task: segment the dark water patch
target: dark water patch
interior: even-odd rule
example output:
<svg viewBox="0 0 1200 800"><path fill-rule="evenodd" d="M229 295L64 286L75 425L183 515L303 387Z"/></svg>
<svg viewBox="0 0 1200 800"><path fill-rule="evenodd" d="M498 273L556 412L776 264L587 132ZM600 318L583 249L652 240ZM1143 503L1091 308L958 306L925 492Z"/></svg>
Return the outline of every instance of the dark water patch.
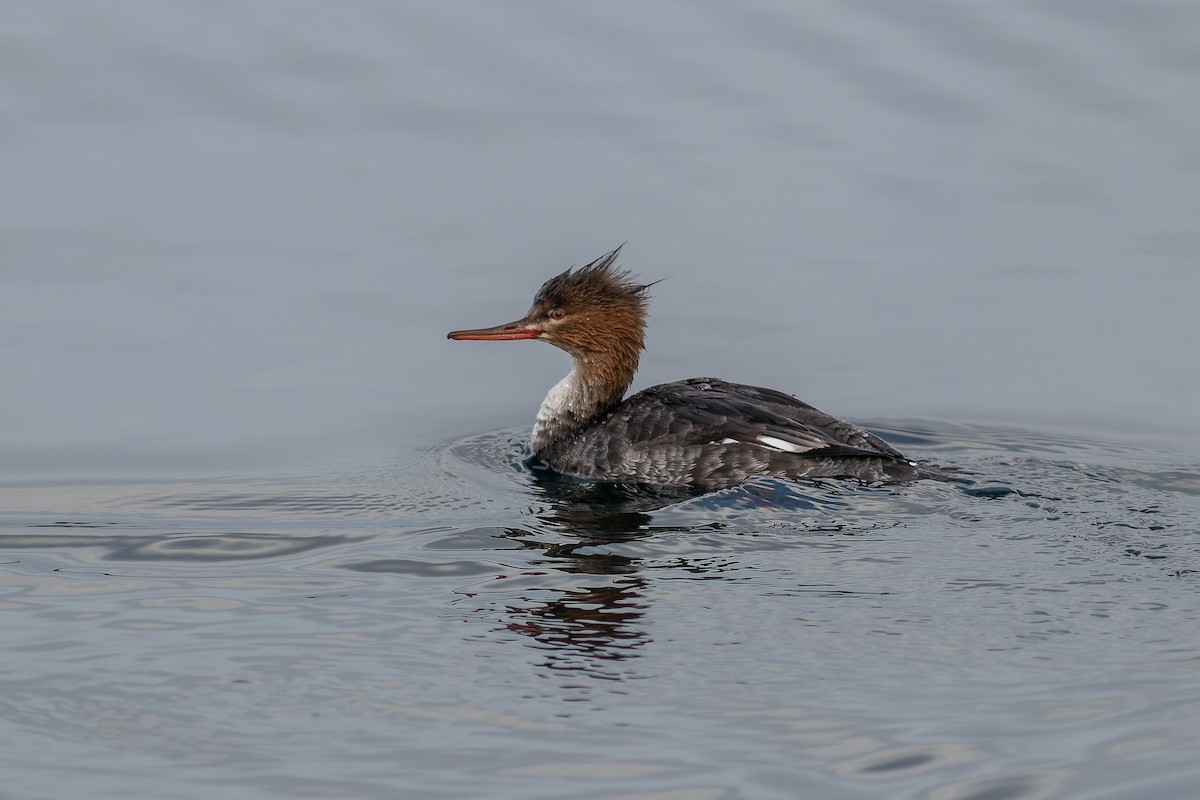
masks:
<svg viewBox="0 0 1200 800"><path fill-rule="evenodd" d="M985 499L999 499L1015 493L1017 491L1007 486L993 485L978 487L964 487L963 491L970 496Z"/></svg>

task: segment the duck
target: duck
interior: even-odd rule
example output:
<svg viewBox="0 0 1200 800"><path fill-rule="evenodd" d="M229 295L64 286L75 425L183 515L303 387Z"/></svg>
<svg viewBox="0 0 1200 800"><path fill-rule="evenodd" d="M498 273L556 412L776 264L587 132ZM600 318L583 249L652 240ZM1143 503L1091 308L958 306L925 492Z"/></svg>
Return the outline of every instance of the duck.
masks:
<svg viewBox="0 0 1200 800"><path fill-rule="evenodd" d="M548 392L537 413L531 433L531 467L569 478L686 489L708 492L734 487L755 476L792 479L845 478L868 484L890 484L944 476L940 469L910 460L878 436L780 391L703 376L657 385L627 396L644 350L650 286L617 265L620 246L588 264L561 272L543 283L523 318L491 327L451 331L446 338L459 341L541 340L566 352L572 359L571 371Z"/></svg>

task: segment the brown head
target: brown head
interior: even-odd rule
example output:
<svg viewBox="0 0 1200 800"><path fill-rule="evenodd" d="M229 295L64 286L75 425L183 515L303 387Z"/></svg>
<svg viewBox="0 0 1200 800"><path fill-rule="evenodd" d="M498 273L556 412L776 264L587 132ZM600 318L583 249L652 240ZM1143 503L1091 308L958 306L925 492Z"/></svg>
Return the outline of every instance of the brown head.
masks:
<svg viewBox="0 0 1200 800"><path fill-rule="evenodd" d="M651 284L637 283L628 271L615 265L619 248L582 267L564 272L546 281L537 293L527 314L520 320L491 328L456 331L447 334L450 339L471 340L542 339L583 360L632 352L635 364L643 345L648 296L644 292Z"/></svg>
<svg viewBox="0 0 1200 800"><path fill-rule="evenodd" d="M639 284L628 271L615 266L619 248L582 267L566 271L546 281L536 295L527 314L519 320L490 328L454 331L447 335L450 340L497 340L540 339L559 347L573 356L578 368L587 374L579 377L605 385L619 397L631 381L643 347L648 298L646 290L651 284Z"/></svg>

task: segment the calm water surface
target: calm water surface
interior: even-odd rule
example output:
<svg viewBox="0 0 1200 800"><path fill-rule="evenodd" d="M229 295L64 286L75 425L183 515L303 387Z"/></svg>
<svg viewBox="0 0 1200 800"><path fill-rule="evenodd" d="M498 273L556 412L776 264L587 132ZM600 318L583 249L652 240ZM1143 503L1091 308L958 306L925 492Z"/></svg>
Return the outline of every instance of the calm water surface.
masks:
<svg viewBox="0 0 1200 800"><path fill-rule="evenodd" d="M11 798L497 797L716 800L731 798L1192 798L1200 775L1200 331L1193 311L1200 293L1200 7L1163 0L1054 3L844 2L711 4L167 2L11 4L0 10L0 520L0 797ZM546 276L628 240L624 263L659 284L639 386L703 374L782 388L876 430L914 458L958 466L972 484L887 487L766 481L682 502L640 491L581 496L539 482L521 466L528 426L542 394L568 367L561 354L540 345L446 343L444 331L514 319Z"/></svg>

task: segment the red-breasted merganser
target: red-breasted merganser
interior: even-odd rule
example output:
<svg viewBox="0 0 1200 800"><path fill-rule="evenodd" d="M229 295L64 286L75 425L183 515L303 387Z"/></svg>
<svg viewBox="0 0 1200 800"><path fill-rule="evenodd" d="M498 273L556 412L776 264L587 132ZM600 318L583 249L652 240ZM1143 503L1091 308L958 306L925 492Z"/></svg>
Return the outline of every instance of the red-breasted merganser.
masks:
<svg viewBox="0 0 1200 800"><path fill-rule="evenodd" d="M733 487L752 476L807 478L847 477L870 483L906 481L943 475L910 461L880 438L778 391L708 378L696 378L655 386L623 399L637 369L644 340L649 285L636 282L628 271L615 266L620 247L584 267L560 273L543 284L526 315L517 321L489 328L452 331L449 340L543 340L571 354L574 364L568 375L549 391L537 415L531 441L534 458L558 473L590 479L712 490Z"/></svg>

